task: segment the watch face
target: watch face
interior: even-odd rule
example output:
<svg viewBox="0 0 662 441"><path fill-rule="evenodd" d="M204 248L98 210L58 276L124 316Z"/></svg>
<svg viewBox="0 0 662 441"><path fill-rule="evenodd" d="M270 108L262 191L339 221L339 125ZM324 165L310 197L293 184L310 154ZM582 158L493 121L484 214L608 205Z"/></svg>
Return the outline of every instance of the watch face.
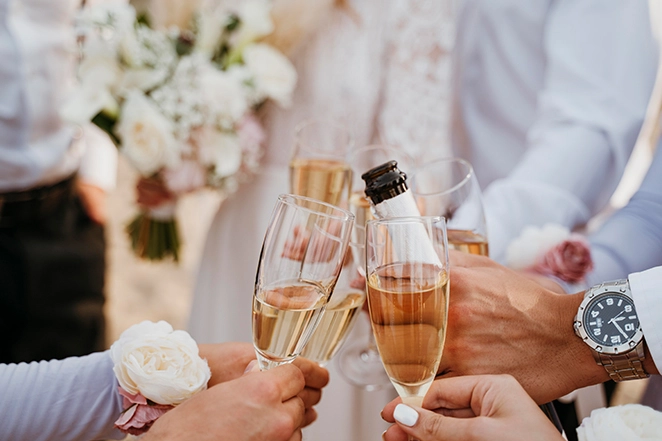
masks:
<svg viewBox="0 0 662 441"><path fill-rule="evenodd" d="M590 338L597 343L606 347L612 347L621 345L627 342L633 337L639 328L639 322L632 299L627 296L617 293L607 293L596 298L587 306L584 316L584 320L585 328Z"/></svg>

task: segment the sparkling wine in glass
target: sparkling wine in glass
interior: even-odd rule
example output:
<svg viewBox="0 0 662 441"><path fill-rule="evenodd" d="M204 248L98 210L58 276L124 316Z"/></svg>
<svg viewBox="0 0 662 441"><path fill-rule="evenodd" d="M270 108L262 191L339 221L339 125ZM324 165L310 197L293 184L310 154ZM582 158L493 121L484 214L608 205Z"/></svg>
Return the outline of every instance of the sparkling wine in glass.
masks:
<svg viewBox="0 0 662 441"><path fill-rule="evenodd" d="M448 244L452 248L469 253L487 256L489 252L484 212L481 191L471 164L461 158L445 158L429 162L416 170L409 180L410 187L416 200L421 215L444 216L447 221Z"/></svg>
<svg viewBox="0 0 662 441"><path fill-rule="evenodd" d="M265 236L258 265L253 301L252 321L253 325L253 341L259 365L262 370L291 361L300 354L321 318L339 276L347 249L354 216L346 210L309 198L292 195L280 195Z"/></svg>
<svg viewBox="0 0 662 441"><path fill-rule="evenodd" d="M364 244L350 243L349 247L352 251L346 255L346 260L336 285L320 322L310 338L301 355L323 366L327 364L341 348L359 315L366 298L365 289L365 274L359 270L358 262L353 257L357 254L363 255Z"/></svg>
<svg viewBox="0 0 662 441"><path fill-rule="evenodd" d="M352 176L351 171L346 159L349 151L353 145L352 137L344 127L333 121L320 119L305 121L297 126L295 133L295 141L290 164L290 175L291 193L305 196L335 205L346 203L349 193Z"/></svg>
<svg viewBox="0 0 662 441"><path fill-rule="evenodd" d="M365 182L360 178L364 172L390 160L396 160L404 169L413 169L414 160L405 152L392 146L378 144L365 146L350 153L348 161L352 170L352 191L349 201L349 209L355 216L355 224L352 234L352 243L365 243L365 229L366 223L374 218L371 209L371 205L364 192ZM373 334L369 332L365 341L348 342L347 346L341 351L339 363L340 371L344 378L353 385L360 387L369 391L378 390L391 384L390 380L385 371L377 348ZM351 249L355 253L354 258L360 265L360 271L365 275L365 247Z"/></svg>
<svg viewBox="0 0 662 441"><path fill-rule="evenodd" d="M391 218L369 221L367 225L366 237L368 301L373 332L386 371L398 393L406 404L421 406L424 397L435 377L441 359L447 327L449 292L449 267L445 223L442 217L410 217L406 218Z"/></svg>

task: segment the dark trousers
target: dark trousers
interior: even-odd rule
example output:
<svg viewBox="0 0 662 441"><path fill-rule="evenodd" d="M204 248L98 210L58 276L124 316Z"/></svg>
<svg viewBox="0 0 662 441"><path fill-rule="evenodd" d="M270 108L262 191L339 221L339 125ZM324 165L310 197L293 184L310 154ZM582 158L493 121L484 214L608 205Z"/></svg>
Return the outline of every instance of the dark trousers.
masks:
<svg viewBox="0 0 662 441"><path fill-rule="evenodd" d="M51 212L36 219L21 222L11 226L0 226L0 337L0 362L6 363L26 361L58 359L85 354L105 349L104 292L105 262L105 243L103 227L91 221L83 209L77 197L72 194L63 199Z"/></svg>

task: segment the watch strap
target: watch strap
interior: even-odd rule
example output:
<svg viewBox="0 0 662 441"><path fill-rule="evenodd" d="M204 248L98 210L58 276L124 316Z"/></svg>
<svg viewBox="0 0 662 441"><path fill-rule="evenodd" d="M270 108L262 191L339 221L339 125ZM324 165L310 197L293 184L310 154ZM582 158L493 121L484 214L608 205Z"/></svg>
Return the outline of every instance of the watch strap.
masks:
<svg viewBox="0 0 662 441"><path fill-rule="evenodd" d="M648 378L650 375L645 372L643 365L643 360L645 356L644 349L644 342L642 341L631 351L624 354L617 355L594 352L594 356L597 363L605 368L611 379L617 382L638 379Z"/></svg>

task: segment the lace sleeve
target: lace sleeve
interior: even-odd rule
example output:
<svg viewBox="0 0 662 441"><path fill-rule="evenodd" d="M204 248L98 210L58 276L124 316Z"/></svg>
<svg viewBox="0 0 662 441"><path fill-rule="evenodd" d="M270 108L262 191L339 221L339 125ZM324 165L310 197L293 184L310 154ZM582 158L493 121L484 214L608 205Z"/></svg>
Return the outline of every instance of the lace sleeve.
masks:
<svg viewBox="0 0 662 441"><path fill-rule="evenodd" d="M377 117L378 133L381 141L404 148L417 161L451 155L449 130L451 102L451 52L454 41L454 20L455 6L453 0L395 0L389 26L389 39L384 62L384 73L380 112Z"/></svg>

